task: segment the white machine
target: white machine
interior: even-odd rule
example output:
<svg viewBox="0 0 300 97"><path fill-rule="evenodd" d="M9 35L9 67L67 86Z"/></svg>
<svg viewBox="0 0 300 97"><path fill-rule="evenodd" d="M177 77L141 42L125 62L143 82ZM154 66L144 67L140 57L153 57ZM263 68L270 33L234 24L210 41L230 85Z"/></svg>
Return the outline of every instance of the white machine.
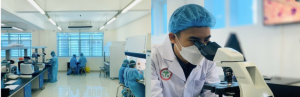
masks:
<svg viewBox="0 0 300 97"><path fill-rule="evenodd" d="M109 56L109 59L104 61L107 61L104 63L106 68L110 68L105 72L109 72L109 78L113 79L118 78L119 72L119 70L122 65L123 61L125 58L124 50L125 48L125 41L111 41L113 42L108 42L104 49L105 49L105 56ZM110 44L112 45L109 45Z"/></svg>
<svg viewBox="0 0 300 97"><path fill-rule="evenodd" d="M239 91L240 97L274 97L273 93L272 92L264 80L264 79L257 68L255 64L250 62L244 62L244 57L242 54L235 50L230 48L221 48L217 43L213 42L208 42L206 45L198 41L195 41L195 45L197 46L199 50L206 59L216 62L217 66L226 67L230 67L234 73L236 77L239 89ZM231 86L231 83L228 83L227 86Z"/></svg>
<svg viewBox="0 0 300 97"><path fill-rule="evenodd" d="M20 73L23 74L33 74L34 72L34 68L32 64L27 64L21 63L20 66Z"/></svg>

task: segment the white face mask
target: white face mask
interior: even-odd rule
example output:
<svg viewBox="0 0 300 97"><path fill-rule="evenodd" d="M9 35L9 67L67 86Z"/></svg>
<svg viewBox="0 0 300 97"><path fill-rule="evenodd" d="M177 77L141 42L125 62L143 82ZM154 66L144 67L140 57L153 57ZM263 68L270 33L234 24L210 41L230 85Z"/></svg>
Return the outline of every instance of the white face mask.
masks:
<svg viewBox="0 0 300 97"><path fill-rule="evenodd" d="M194 65L199 65L203 57L203 56L195 45L194 45L187 47L182 47L182 46L178 39L177 38L176 34L175 36L181 47L180 55L186 60L190 63ZM179 50L176 44L175 45L178 50Z"/></svg>

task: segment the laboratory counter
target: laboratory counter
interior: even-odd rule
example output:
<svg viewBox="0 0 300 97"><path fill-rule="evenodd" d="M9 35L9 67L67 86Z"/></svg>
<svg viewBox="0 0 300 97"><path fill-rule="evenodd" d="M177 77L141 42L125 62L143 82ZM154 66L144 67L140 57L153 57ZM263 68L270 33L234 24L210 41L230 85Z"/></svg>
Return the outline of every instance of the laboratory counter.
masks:
<svg viewBox="0 0 300 97"><path fill-rule="evenodd" d="M273 93L274 95L274 97L300 97L300 79L293 78L289 78L283 77L274 76L272 77L264 77L265 81ZM204 88L206 89L210 89L211 87L211 85L217 84L219 83L214 83L212 84L205 84ZM225 76L221 75L219 77L224 84L224 77ZM234 86L238 88L238 83ZM233 89L232 87L229 88Z"/></svg>
<svg viewBox="0 0 300 97"><path fill-rule="evenodd" d="M8 77L6 81L4 81L2 77L1 80L1 97L31 97L31 90L36 90L43 89L42 85L43 87L44 80L47 81L50 75L48 72L48 71L50 67L48 66L47 65L44 69L35 74L33 74L31 78L20 78L20 77L16 79L9 79ZM4 87L11 85L19 85L14 90L10 90ZM8 82L13 80L17 81L11 84L6 84L4 83Z"/></svg>

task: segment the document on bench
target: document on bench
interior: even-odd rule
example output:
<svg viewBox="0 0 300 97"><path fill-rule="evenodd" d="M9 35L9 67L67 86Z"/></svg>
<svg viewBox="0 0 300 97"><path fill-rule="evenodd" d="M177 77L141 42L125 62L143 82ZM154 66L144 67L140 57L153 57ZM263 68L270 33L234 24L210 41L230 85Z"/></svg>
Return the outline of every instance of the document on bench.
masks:
<svg viewBox="0 0 300 97"><path fill-rule="evenodd" d="M20 85L10 85L8 86L4 87L6 88L10 88L8 89L13 90L19 86Z"/></svg>
<svg viewBox="0 0 300 97"><path fill-rule="evenodd" d="M11 80L5 83L6 84L12 84L16 82L18 80Z"/></svg>

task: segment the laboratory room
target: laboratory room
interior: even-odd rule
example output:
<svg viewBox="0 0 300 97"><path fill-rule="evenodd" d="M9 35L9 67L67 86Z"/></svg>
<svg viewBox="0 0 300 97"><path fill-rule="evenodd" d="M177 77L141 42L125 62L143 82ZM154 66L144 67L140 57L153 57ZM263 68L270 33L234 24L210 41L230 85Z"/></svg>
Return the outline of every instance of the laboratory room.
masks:
<svg viewBox="0 0 300 97"><path fill-rule="evenodd" d="M151 96L154 97L245 97L300 97L300 40L300 0L152 0L152 20L151 41L152 45L151 50L152 71L151 76Z"/></svg>
<svg viewBox="0 0 300 97"><path fill-rule="evenodd" d="M1 0L1 97L124 97L150 97L151 88L151 66L151 62L150 58L151 52L151 0Z"/></svg>

